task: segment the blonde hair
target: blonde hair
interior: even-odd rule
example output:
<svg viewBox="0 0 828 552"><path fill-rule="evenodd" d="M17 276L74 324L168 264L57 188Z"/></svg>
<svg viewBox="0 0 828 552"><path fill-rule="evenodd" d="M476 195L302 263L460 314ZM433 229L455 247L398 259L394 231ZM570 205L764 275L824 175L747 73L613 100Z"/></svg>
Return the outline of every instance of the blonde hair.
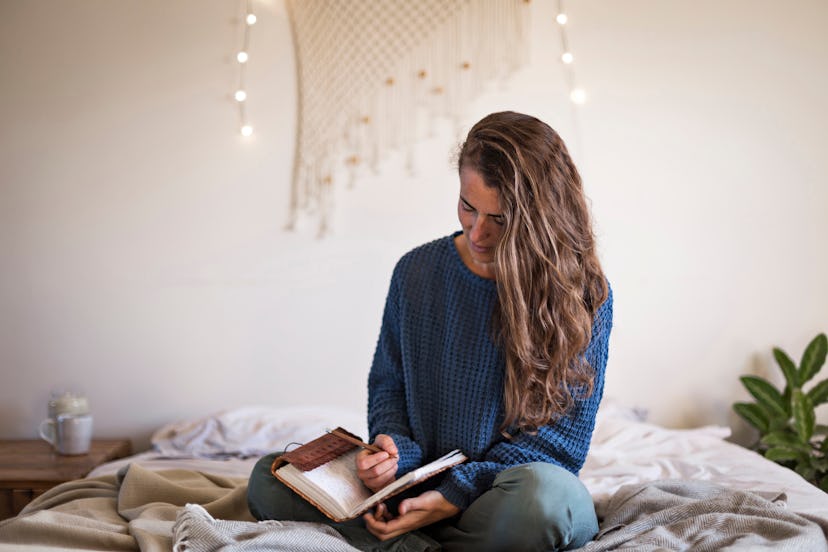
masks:
<svg viewBox="0 0 828 552"><path fill-rule="evenodd" d="M591 221L579 174L560 136L550 127L534 117L513 112L493 113L479 121L470 131L460 150L458 169L466 167L476 170L487 185L498 190L505 223L504 234L495 251L495 267L499 304L494 316L496 338L504 350L506 361L504 393L505 418L501 429L505 432L512 428L530 432L555 420L571 409L576 398L590 395L593 389L594 371L583 356L590 341L595 314L608 296L608 286L596 253Z"/></svg>

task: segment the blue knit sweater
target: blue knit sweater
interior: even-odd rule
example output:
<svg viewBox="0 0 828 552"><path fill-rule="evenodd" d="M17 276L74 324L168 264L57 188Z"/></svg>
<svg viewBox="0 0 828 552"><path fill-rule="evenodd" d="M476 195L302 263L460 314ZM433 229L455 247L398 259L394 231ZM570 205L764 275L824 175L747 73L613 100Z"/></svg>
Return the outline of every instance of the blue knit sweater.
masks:
<svg viewBox="0 0 828 552"><path fill-rule="evenodd" d="M507 468L529 462L546 462L558 465L577 475L586 457L602 392L612 318L612 293L598 311L585 357L596 372L593 395L578 401L572 413L532 435L521 432L510 440L504 439L499 430L504 415L503 396L505 358L502 350L492 341L491 318L497 299L496 283L476 275L465 266L453 242L459 232L421 246L406 254L395 267L384 311L382 325L368 381L369 392L368 419L371 440L381 433L390 435L399 449L399 476L456 448L468 455L470 460L448 471L436 488L449 502L463 509L491 486L496 475Z"/></svg>

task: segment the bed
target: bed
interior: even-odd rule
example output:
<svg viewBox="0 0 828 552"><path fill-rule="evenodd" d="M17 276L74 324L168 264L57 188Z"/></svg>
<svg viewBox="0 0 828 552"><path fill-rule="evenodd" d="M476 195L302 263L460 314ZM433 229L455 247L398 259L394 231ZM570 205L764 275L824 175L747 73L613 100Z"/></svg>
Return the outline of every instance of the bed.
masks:
<svg viewBox="0 0 828 552"><path fill-rule="evenodd" d="M16 517L0 523L0 550L103 550L177 551L228 550L355 551L335 530L310 523L254 522L246 506L246 478L259 456L274 450L284 450L320 435L327 427L344 426L361 435L367 434L363 414L324 406L280 408L250 406L168 424L153 434L153 449L97 467L87 478L62 484L35 499ZM598 536L583 549L588 552L607 550L721 549L828 550L828 496L793 472L727 441L729 428L714 426L682 430L665 428L648 422L641 412L606 399L599 410L592 446L580 476L593 497L601 524ZM435 550L435 542L415 534L397 546L399 550Z"/></svg>

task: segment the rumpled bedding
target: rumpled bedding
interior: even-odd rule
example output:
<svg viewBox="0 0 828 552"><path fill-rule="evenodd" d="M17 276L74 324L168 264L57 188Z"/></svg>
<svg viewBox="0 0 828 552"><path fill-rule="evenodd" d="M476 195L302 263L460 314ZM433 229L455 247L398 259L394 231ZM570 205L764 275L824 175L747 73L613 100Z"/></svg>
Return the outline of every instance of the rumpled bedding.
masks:
<svg viewBox="0 0 828 552"><path fill-rule="evenodd" d="M252 519L246 504L246 480L258 454L286 448L292 442L305 442L320 435L326 427L340 426L364 433L364 415L325 407L245 407L163 427L155 434L155 450L100 466L86 479L63 484L36 498L18 517L0 522L0 551L119 550L167 551L184 543L181 531L174 533L174 527L192 527L186 544L193 552L220 541L223 551L244 550L244 541L293 539L300 529L335 538L328 528L287 524L258 524ZM723 549L798 546L798 550L823 550L828 529L828 496L792 471L767 460L753 452L724 441L728 428L669 429L646 423L642 414L605 402L600 409L590 454L580 476L594 498L602 532L585 550ZM436 543L417 538L417 534L390 547L378 547L362 534L345 532L347 543L361 550L380 549L397 552L435 550ZM258 550L293 550L283 542L271 548L253 547ZM343 544L337 540L328 542L334 548Z"/></svg>
<svg viewBox="0 0 828 552"><path fill-rule="evenodd" d="M248 509L246 499L246 479L220 477L202 473L182 470L155 472L133 465L117 475L71 481L51 489L31 502L17 517L0 522L0 552L20 551L24 542L28 551L86 550L168 552L172 549L172 527L182 507L189 503L199 503L213 516L223 519L254 521Z"/></svg>
<svg viewBox="0 0 828 552"><path fill-rule="evenodd" d="M196 552L209 551L236 552L249 551L286 552L318 550L334 552L351 552L358 550L369 552L429 552L438 550L437 542L418 532L409 533L393 541L380 543L362 527L342 527L347 540L325 524L305 523L256 522L247 508L247 479L229 478L185 470L150 471L134 463L116 475L72 481L55 487L34 500L16 517L0 522L0 552L19 552L25 543L25 551L54 552L70 550L89 551Z"/></svg>
<svg viewBox="0 0 828 552"><path fill-rule="evenodd" d="M784 493L766 497L754 493L734 490L704 481L669 480L624 486L609 501L597 538L578 551L583 552L602 552L612 550L631 550L643 552L662 550L691 550L699 552L731 550L773 550L781 552L820 552L828 550L825 534L818 524L790 511L778 503L784 501Z"/></svg>
<svg viewBox="0 0 828 552"><path fill-rule="evenodd" d="M151 441L157 457L174 458L189 457L221 459L259 457L275 451L283 451L290 446L307 442L320 435L327 429L341 426L358 435L367 437L365 416L348 409L342 409L329 406L276 407L260 406L251 406L225 410L193 420L184 420L163 426L153 434Z"/></svg>
<svg viewBox="0 0 828 552"><path fill-rule="evenodd" d="M623 487L612 499L596 539L578 551L583 552L603 552L613 550L631 550L645 552L664 550L691 550L699 552L712 552L726 550L761 550L770 549L781 552L825 552L828 548L821 526L775 503L784 499L784 494L764 497L754 493L733 490L707 482L674 480L654 482ZM188 505L180 515L174 530L174 552L224 552L248 550L270 551L275 550L350 552L372 548L354 548L328 527L323 531L311 524L289 524L270 522L255 524L215 520L198 506ZM406 551L416 548L401 547Z"/></svg>
<svg viewBox="0 0 828 552"><path fill-rule="evenodd" d="M254 522L246 505L246 481L184 470L154 472L134 464L117 475L68 482L53 489L33 501L18 517L0 523L0 552L19 550L22 542L29 551L55 552L59 550L168 551L189 552L258 550L263 551L326 550L333 552L352 552L356 550L391 550L406 552L436 549L414 533L405 540L381 546L359 533L344 540L324 525L307 523ZM754 493L739 491L702 481L658 481L622 487L606 505L599 535L581 552L601 552L607 550L699 550L758 549L828 551L822 526ZM319 547L296 547L303 542ZM783 495L768 498L783 499Z"/></svg>

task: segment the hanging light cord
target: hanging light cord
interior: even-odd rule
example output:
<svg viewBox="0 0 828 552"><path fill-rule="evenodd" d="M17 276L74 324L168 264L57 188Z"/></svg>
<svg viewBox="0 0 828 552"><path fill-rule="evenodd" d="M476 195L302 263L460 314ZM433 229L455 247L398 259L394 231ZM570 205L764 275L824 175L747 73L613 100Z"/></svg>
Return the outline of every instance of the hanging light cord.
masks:
<svg viewBox="0 0 828 552"><path fill-rule="evenodd" d="M241 50L237 53L236 58L239 65L239 75L238 86L234 96L239 109L240 132L243 136L247 137L252 135L253 129L247 118L246 106L247 96L245 83L246 69L249 58L249 51L251 28L256 22L256 16L252 11L251 0L244 0L245 10L245 16L243 20L243 42Z"/></svg>
<svg viewBox="0 0 828 552"><path fill-rule="evenodd" d="M556 21L559 27L559 33L561 41L561 60L564 65L566 78L569 91L570 99L574 104L583 104L586 100L586 95L584 90L577 85L574 69L574 56L570 48L567 32L567 25L569 18L565 11L563 0L557 0L557 10Z"/></svg>

